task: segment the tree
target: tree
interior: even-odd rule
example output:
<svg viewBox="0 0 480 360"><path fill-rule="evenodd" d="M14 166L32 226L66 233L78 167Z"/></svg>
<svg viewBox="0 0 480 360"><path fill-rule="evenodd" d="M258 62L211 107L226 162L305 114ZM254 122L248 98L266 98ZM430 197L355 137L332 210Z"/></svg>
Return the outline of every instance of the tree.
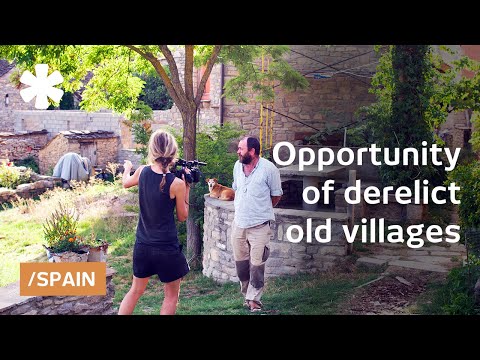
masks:
<svg viewBox="0 0 480 360"><path fill-rule="evenodd" d="M247 102L246 91L248 87L257 94L257 99L271 100L275 94L270 84L276 80L288 91L308 86L307 80L286 62L283 55L290 49L286 46L222 45L185 45L183 49L184 53L183 82L179 65L174 56L175 47L164 45L127 45L123 46L101 45L96 46L52 45L35 46L31 45L10 46L0 46L0 58L15 60L18 65L31 69L38 63L48 63L52 71L59 70L64 77L63 89L74 92L83 85L80 80L86 77L88 71L92 71L94 75L86 86L80 108L90 111L106 108L118 113L123 113L128 119L135 110L144 82L134 74L143 74L153 67L162 80L170 96L179 109L183 122L183 133L184 155L188 160L196 158L196 115L209 76L215 63L220 62L233 64L238 70L238 75L230 79L225 86L225 96L241 102ZM198 225L194 223L193 219L190 215L187 221L187 252L200 260L201 244ZM194 90L193 77L194 67L204 66L205 70L197 88ZM262 72L254 62L262 56L269 56L270 64L268 71Z"/></svg>
<svg viewBox="0 0 480 360"><path fill-rule="evenodd" d="M149 73L141 74L140 78L145 81L145 84L142 93L139 97L139 101L142 101L146 104L153 110L166 110L171 108L173 104L173 100L168 94L167 90L162 80L154 70Z"/></svg>
<svg viewBox="0 0 480 360"><path fill-rule="evenodd" d="M478 111L480 106L480 82L479 67L476 62L466 57L461 57L446 67L440 55L442 51L451 52L448 48L441 46L439 52L435 52L430 45L395 45L386 48L380 60L377 72L372 81L372 92L377 95L377 102L365 108L367 117L368 127L372 132L375 143L382 148L400 148L413 147L419 149L423 148L422 141L427 141L427 148L434 142L443 143L436 135L436 131L446 119L449 112L470 109ZM381 166L380 173L383 185L412 186L415 179L429 179L432 186L441 185L446 176L441 167L430 165L426 166ZM475 75L470 78L458 75L468 69Z"/></svg>

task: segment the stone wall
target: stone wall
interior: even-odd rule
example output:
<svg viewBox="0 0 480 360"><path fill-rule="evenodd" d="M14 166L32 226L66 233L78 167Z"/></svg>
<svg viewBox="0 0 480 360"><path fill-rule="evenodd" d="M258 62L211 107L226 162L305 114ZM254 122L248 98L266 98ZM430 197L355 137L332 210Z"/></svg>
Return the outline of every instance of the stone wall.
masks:
<svg viewBox="0 0 480 360"><path fill-rule="evenodd" d="M47 146L39 151L39 170L41 174L48 174L52 173L55 166L61 156L69 152L74 152L79 153L80 149L79 144L75 142L76 148L71 147L69 143L68 139L62 136L57 136Z"/></svg>
<svg viewBox="0 0 480 360"><path fill-rule="evenodd" d="M39 170L41 174L47 174L54 168L60 158L65 154L69 152L74 152L82 156L80 142L77 140L67 139L61 134L49 142L47 146L40 150L39 155ZM107 139L92 139L92 142L96 142L96 162L95 166L105 168L108 162L114 163L118 162L118 145L119 141L118 138L109 138Z"/></svg>
<svg viewBox="0 0 480 360"><path fill-rule="evenodd" d="M469 144L466 142L465 133L466 131L470 132L472 131L472 127L469 120L470 116L466 110L461 112L452 112L447 116L447 120L440 126L439 136L446 142L446 146L450 148L453 152L455 148L463 148Z"/></svg>
<svg viewBox="0 0 480 360"><path fill-rule="evenodd" d="M0 133L0 158L7 158L12 161L21 160L31 156L35 158L38 162L39 152L47 143L47 131L39 131L35 132L22 134L23 133Z"/></svg>
<svg viewBox="0 0 480 360"><path fill-rule="evenodd" d="M32 110L30 111L16 111L12 112L14 119L15 131L31 131L41 129L46 129L49 133L49 141L61 131L70 130L87 130L94 131L99 130L112 131L117 135L121 135L120 126L120 121L122 117L109 111L89 112L78 110Z"/></svg>
<svg viewBox="0 0 480 360"><path fill-rule="evenodd" d="M428 204L400 204L396 201L394 193L389 195L387 204L383 204L383 194L380 198L380 204L367 204L364 199L363 193L367 185L362 185L360 203L354 205L354 215L356 220L364 218L368 219L375 218L380 219L380 218L399 224L397 223L405 222L411 224L416 224L421 223L427 219L428 213ZM347 212L348 204L345 200L345 187L336 191L335 192L335 211L341 213ZM378 184L374 185L381 190L381 188Z"/></svg>
<svg viewBox="0 0 480 360"><path fill-rule="evenodd" d="M3 110L5 111L0 111L0 131L13 132L14 130L14 124L13 117L10 110Z"/></svg>
<svg viewBox="0 0 480 360"><path fill-rule="evenodd" d="M125 160L129 160L131 161L133 165L133 169L134 169L138 168L141 164L141 155L136 153L134 149L123 149L121 150L120 150L118 154L119 154L118 159L117 158L119 164L123 166Z"/></svg>
<svg viewBox="0 0 480 360"><path fill-rule="evenodd" d="M23 101L20 95L20 90L21 90L30 86L28 86L20 83L18 88L12 83L10 78L18 72L17 68L13 68L7 73L0 77L0 113L5 111L14 110L27 110L34 109L35 101L33 100L27 103ZM0 121L0 131L13 131L13 128L7 128L6 124L2 124ZM8 94L9 103L7 107L5 104L5 96ZM18 80L20 76L18 73Z"/></svg>
<svg viewBox="0 0 480 360"><path fill-rule="evenodd" d="M43 176L35 175L36 181L30 183L18 185L16 189L0 188L0 204L17 200L17 196L18 197L26 199L33 198L42 194L48 190L53 189L55 185L60 186L61 184L61 179L47 176Z"/></svg>
<svg viewBox="0 0 480 360"><path fill-rule="evenodd" d="M293 141L326 129L350 123L354 118L354 113L359 107L372 103L375 99L374 95L368 93L370 81L369 76L374 72L378 55L374 52L360 55L374 49L369 45L339 45L328 47L320 45L292 45L291 49L309 57L310 59L294 52L289 53L288 62L303 75L324 68L317 73L337 72L329 78L316 79L306 76L311 86L304 91L286 92L279 87L275 89L276 96L274 106L274 110L307 124L302 124L278 114L274 115L273 143L286 140ZM250 134L259 136L260 104L256 103L252 94L248 94L249 103L245 105L239 105L230 100L225 101L225 121L240 124ZM237 73L233 66L226 66L226 81ZM361 55L355 58L334 65L335 70L319 63L333 64L354 56ZM342 71L353 72L364 72L362 76L355 76Z"/></svg>
<svg viewBox="0 0 480 360"><path fill-rule="evenodd" d="M119 138L110 138L108 139L95 139L96 147L96 151L97 161L96 166L105 169L107 164L110 162L113 163L117 163L118 157L118 150Z"/></svg>
<svg viewBox="0 0 480 360"><path fill-rule="evenodd" d="M331 212L310 212L306 211L274 208L276 221L272 226L274 235L270 243L270 256L266 263L265 277L294 274L301 272L307 272L324 271L345 260L347 245L342 226L347 224L347 215ZM238 281L233 258L231 240L231 230L234 214L234 202L221 201L205 195L203 254L203 274L219 282ZM325 224L327 218L331 218L332 240L324 244L317 242L313 236L313 243L306 243L306 239L298 243L292 243L287 240L285 233L290 225L300 225L306 233L306 218L312 218L312 228Z"/></svg>
<svg viewBox="0 0 480 360"><path fill-rule="evenodd" d="M113 315L117 313L112 307L115 290L112 278L115 271L107 267L106 282L107 293L103 296L19 296L19 282L13 283L0 289L0 315Z"/></svg>

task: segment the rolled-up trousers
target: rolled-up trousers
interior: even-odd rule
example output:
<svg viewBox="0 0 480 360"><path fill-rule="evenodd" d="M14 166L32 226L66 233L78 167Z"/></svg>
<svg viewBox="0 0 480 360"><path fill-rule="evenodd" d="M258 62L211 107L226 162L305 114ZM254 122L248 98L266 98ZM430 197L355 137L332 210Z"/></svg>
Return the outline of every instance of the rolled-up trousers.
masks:
<svg viewBox="0 0 480 360"><path fill-rule="evenodd" d="M265 263L269 256L270 250L269 243L273 233L270 226L270 221L250 228L239 228L233 221L231 240L232 238L233 252L237 274L240 281L241 291L246 300L253 300L259 303L263 292L264 286Z"/></svg>

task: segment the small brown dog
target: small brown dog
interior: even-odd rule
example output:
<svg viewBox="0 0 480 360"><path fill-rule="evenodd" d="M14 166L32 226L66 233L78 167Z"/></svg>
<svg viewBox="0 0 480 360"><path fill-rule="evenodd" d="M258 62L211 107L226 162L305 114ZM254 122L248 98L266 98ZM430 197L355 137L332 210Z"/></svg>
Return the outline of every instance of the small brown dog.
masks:
<svg viewBox="0 0 480 360"><path fill-rule="evenodd" d="M218 184L218 180L215 178L207 178L206 181L208 185L210 193L210 197L217 198L220 200L230 201L234 200L235 196L235 191L232 189L228 187Z"/></svg>

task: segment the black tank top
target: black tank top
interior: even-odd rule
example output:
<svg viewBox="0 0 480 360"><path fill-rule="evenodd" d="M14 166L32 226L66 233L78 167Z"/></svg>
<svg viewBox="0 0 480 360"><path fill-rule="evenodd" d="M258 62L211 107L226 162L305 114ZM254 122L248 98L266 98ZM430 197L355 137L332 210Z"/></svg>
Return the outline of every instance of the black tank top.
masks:
<svg viewBox="0 0 480 360"><path fill-rule="evenodd" d="M137 243L153 246L164 251L178 251L179 247L176 225L174 218L174 211L176 200L170 198L170 187L175 178L174 173L169 173L165 174L166 180L163 191L160 191L160 184L164 175L156 173L152 170L150 166L146 166L142 171L139 178L139 199L140 209L139 220L136 233L136 239Z"/></svg>

